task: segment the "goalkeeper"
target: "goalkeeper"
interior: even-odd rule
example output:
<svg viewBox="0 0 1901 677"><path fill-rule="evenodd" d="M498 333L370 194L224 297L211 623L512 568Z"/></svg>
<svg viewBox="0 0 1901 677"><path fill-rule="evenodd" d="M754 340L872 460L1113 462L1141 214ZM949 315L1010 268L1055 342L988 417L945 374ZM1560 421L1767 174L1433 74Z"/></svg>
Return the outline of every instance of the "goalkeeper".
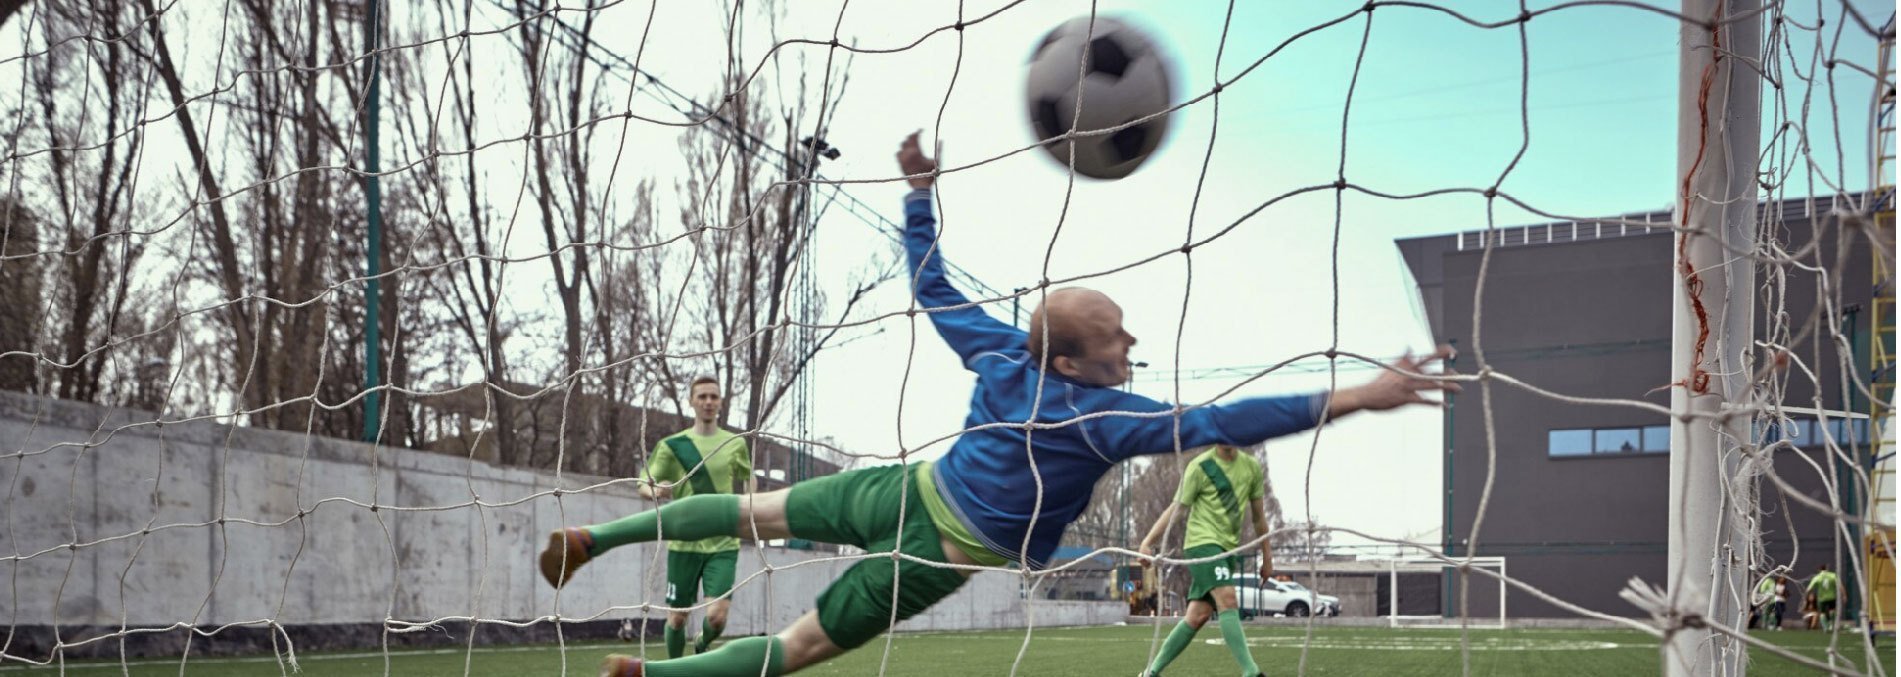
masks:
<svg viewBox="0 0 1901 677"><path fill-rule="evenodd" d="M911 135L902 142L897 161L915 190L905 198L906 245L917 305L977 379L964 433L938 461L874 467L806 481L787 489L754 495L697 495L608 523L554 532L541 573L556 587L564 583L586 562L622 545L659 540L662 522L668 539L692 540L727 534L757 540L796 538L857 546L875 555L858 561L820 594L815 607L775 636L736 639L709 653L655 663L617 654L604 661L602 675L667 677L675 675L785 675L858 647L959 589L969 572L940 565L1045 567L1067 526L1087 505L1094 483L1118 462L1142 454L1172 453L1178 445L1249 444L1311 428L1322 418L1430 402L1420 392L1458 386L1419 376L1422 364L1450 355L1447 348L1424 360L1402 359L1369 383L1335 392L1239 400L1226 405L1179 408L1115 389L1129 377L1128 350L1136 341L1122 326L1122 310L1101 292L1077 288L1053 290L1033 314L1029 333L995 321L948 283L937 243L930 191L936 167ZM896 552L924 561L876 556Z"/></svg>

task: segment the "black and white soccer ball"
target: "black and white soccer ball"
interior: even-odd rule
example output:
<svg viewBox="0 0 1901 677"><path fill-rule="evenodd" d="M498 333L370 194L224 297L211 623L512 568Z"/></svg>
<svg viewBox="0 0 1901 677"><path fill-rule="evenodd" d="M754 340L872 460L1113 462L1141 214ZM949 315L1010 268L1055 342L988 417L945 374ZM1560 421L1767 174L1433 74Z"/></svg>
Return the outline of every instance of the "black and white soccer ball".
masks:
<svg viewBox="0 0 1901 677"><path fill-rule="evenodd" d="M1060 137L1074 127L1080 132L1113 128L1164 111L1172 104L1171 68L1157 42L1126 20L1097 15L1091 28L1091 17L1084 16L1062 23L1043 37L1030 57L1026 91L1029 117L1038 141ZM1163 115L1112 133L1075 139L1074 167L1077 174L1100 179L1119 179L1132 173L1156 150L1169 130L1168 116ZM1058 139L1042 145L1061 165L1069 166L1071 141ZM1082 102L1079 115L1076 107L1079 89Z"/></svg>
<svg viewBox="0 0 1901 677"><path fill-rule="evenodd" d="M632 642L639 638L639 632L635 625L631 619L623 619L617 633L617 637L620 641L627 642Z"/></svg>

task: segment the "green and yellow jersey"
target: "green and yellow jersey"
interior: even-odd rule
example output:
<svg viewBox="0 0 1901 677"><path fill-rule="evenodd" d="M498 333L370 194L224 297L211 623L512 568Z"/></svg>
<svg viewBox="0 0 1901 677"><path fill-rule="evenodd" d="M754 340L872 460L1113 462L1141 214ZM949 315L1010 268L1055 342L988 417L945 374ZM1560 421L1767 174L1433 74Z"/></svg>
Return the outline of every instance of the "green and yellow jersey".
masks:
<svg viewBox="0 0 1901 677"><path fill-rule="evenodd" d="M1264 474L1259 463L1249 453L1237 452L1233 461L1223 461L1215 447L1210 448L1192 459L1183 472L1182 482L1175 498L1176 502L1190 508L1184 544L1184 549L1202 545L1217 545L1224 551L1234 549L1238 544L1245 514L1251 501L1264 498Z"/></svg>
<svg viewBox="0 0 1901 677"><path fill-rule="evenodd" d="M744 438L722 429L709 436L700 436L689 429L662 439L657 445L642 476L650 482L672 482L672 496L677 499L704 493L734 493L735 482L749 482L754 470L749 446ZM711 553L739 549L739 540L732 536L721 536L695 541L668 541L669 551Z"/></svg>

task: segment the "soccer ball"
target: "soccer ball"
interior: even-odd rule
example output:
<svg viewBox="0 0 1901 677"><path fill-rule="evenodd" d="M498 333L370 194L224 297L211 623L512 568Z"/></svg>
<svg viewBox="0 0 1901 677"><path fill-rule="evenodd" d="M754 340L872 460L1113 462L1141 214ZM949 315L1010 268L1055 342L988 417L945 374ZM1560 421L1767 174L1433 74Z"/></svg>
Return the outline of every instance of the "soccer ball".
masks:
<svg viewBox="0 0 1901 677"><path fill-rule="evenodd" d="M624 642L631 642L639 638L639 633L636 628L631 619L623 619L617 633L617 638Z"/></svg>
<svg viewBox="0 0 1901 677"><path fill-rule="evenodd" d="M1112 128L1166 110L1171 104L1170 68L1156 42L1128 22L1097 15L1092 30L1090 17L1084 16L1062 23L1042 38L1029 60L1026 97L1030 121L1037 139L1046 140L1064 135L1073 126L1080 132ZM1169 129L1166 115L1109 134L1077 138L1074 144L1074 167L1077 174L1100 179L1120 179L1137 169L1160 144ZM1046 141L1042 146L1061 164L1069 167L1072 142L1065 140ZM1079 117L1076 108L1079 88L1082 103Z"/></svg>

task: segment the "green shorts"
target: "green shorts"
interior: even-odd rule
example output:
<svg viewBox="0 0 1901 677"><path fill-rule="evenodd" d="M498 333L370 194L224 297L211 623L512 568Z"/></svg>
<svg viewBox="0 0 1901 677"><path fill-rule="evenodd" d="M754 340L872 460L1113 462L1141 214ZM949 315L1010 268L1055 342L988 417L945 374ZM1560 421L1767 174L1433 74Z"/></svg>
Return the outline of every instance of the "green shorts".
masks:
<svg viewBox="0 0 1901 677"><path fill-rule="evenodd" d="M1187 601L1212 601L1212 590L1225 586L1234 586L1240 570L1240 562L1237 556L1231 554L1226 557L1189 565L1191 576L1191 584ZM1197 559L1218 555L1227 550L1217 545L1205 544L1186 549L1183 554L1183 559Z"/></svg>
<svg viewBox="0 0 1901 677"><path fill-rule="evenodd" d="M707 597L716 598L726 595L731 591L734 582L739 550L730 550L708 553L669 550L667 561L667 585L666 605L678 609L689 607L695 604L702 589Z"/></svg>
<svg viewBox="0 0 1901 677"><path fill-rule="evenodd" d="M939 533L921 500L913 465L872 467L800 482L790 489L785 503L788 528L794 537L823 542L856 546L872 554L898 552L934 562L945 562ZM822 629L835 645L848 650L861 646L889 629L897 621L907 620L957 590L967 578L957 570L927 566L916 562L876 556L857 561L819 595L816 612ZM893 617L893 584L897 585L896 613Z"/></svg>

